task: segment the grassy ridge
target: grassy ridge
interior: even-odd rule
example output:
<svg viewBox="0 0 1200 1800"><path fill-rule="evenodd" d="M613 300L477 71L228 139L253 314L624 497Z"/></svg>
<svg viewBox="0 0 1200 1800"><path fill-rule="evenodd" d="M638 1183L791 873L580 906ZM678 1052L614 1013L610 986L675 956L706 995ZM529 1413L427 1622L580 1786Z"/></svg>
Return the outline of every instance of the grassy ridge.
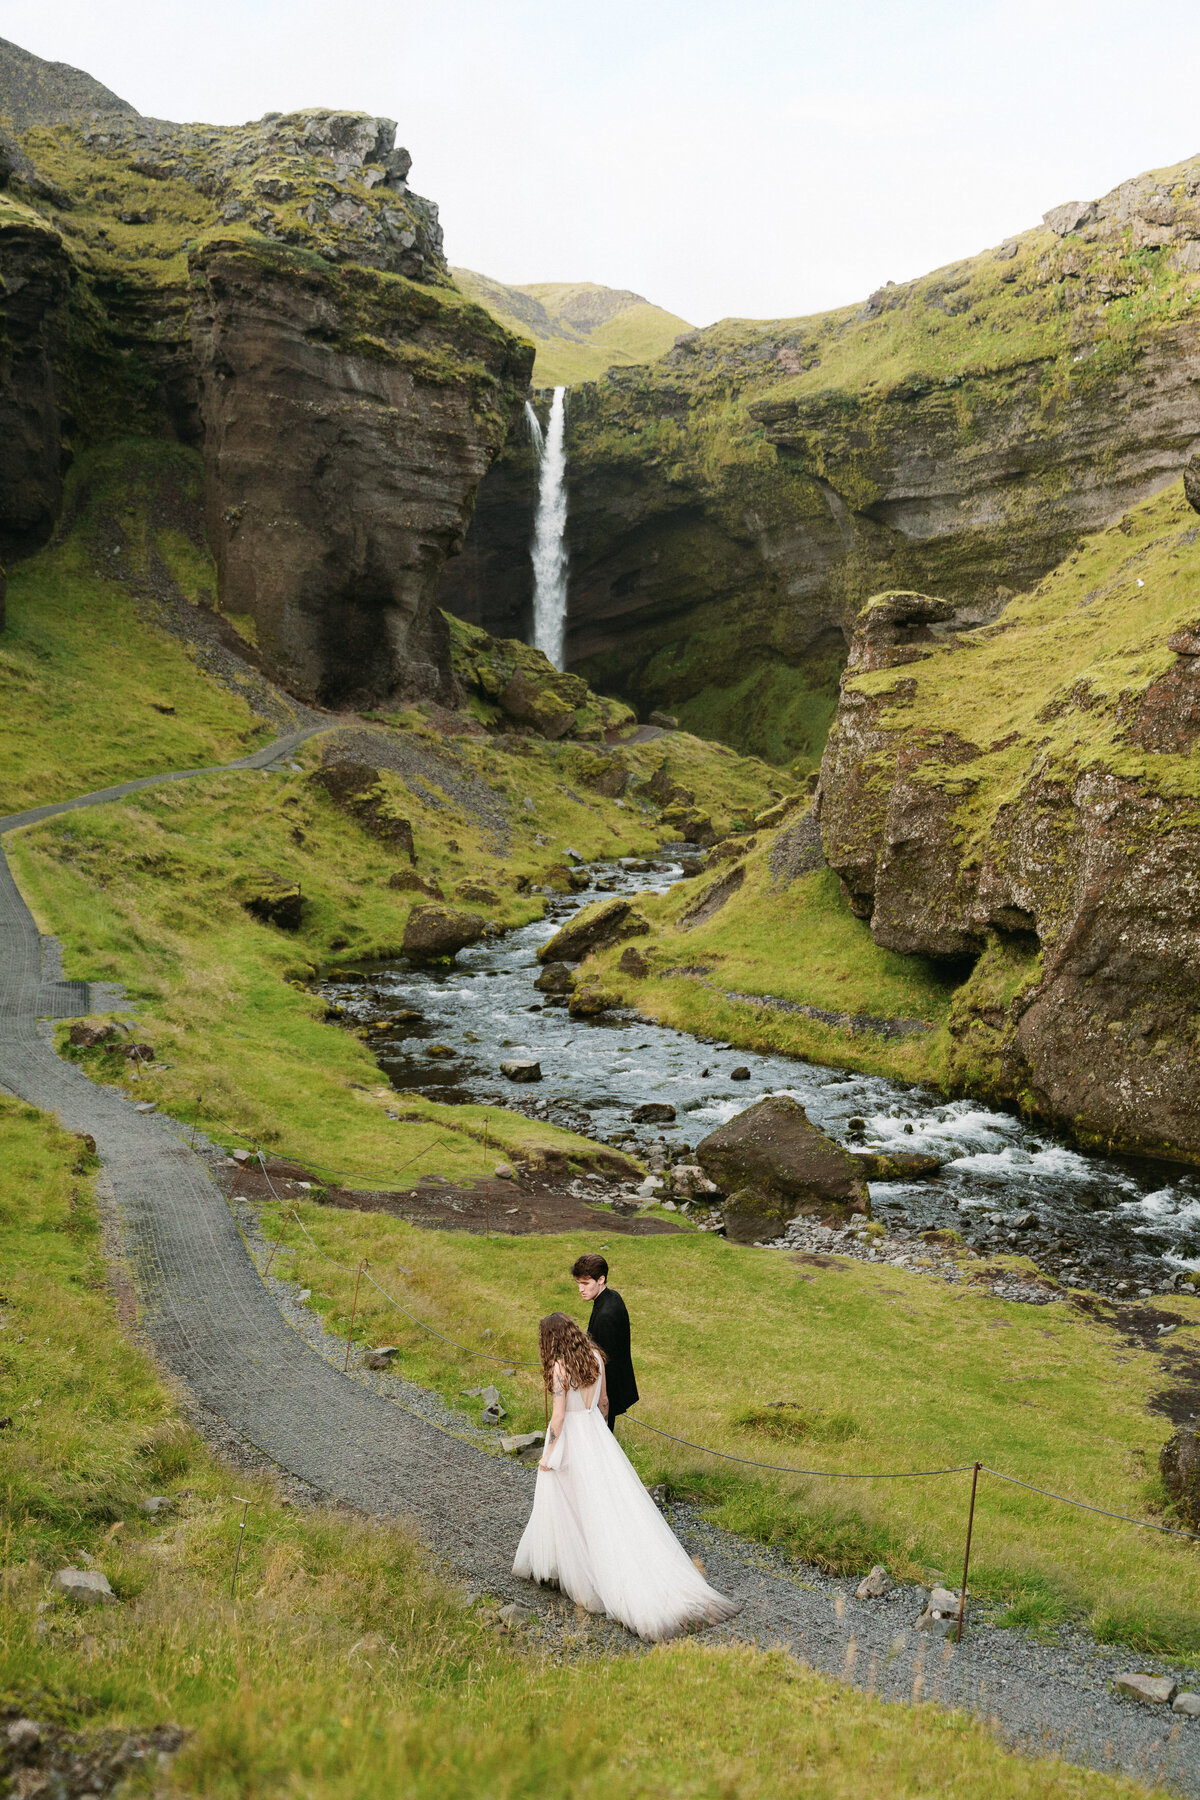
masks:
<svg viewBox="0 0 1200 1800"><path fill-rule="evenodd" d="M1069 1305L1033 1308L901 1270L847 1262L829 1270L798 1263L784 1253L739 1249L708 1233L623 1239L609 1251L614 1278L632 1311L641 1406L647 1422L706 1446L761 1461L840 1470L933 1468L981 1460L1020 1479L1134 1517L1168 1522L1156 1455L1171 1427L1146 1405L1165 1379L1160 1360ZM972 1566L972 1588L1023 1624L1083 1618L1100 1637L1200 1659L1200 1569L1195 1546L1060 1506L995 1482L984 1482ZM368 1256L380 1282L434 1328L517 1362L533 1358L535 1320L548 1310L579 1311L569 1263L593 1238L483 1238L428 1232L379 1215L335 1213L311 1204L300 1208L305 1227L325 1254L351 1267L342 1275L288 1225L289 1269L338 1332L347 1328L356 1261ZM864 1572L877 1559L913 1578L951 1577L962 1554L967 1479L829 1485L736 1468L652 1438L629 1424L622 1439L645 1477L706 1498L721 1523L780 1544L846 1575ZM481 1366L421 1333L374 1292L359 1310L361 1341L400 1343L406 1373L454 1398ZM539 1427L544 1406L537 1371L522 1370L498 1382L516 1430ZM805 1414L790 1443L763 1431L757 1411L779 1399L796 1401ZM1171 1312L1200 1328L1200 1300L1171 1298ZM271 1207L266 1228L273 1239L281 1222Z"/></svg>
<svg viewBox="0 0 1200 1800"><path fill-rule="evenodd" d="M554 1792L572 1800L600 1800L618 1778L624 1793L694 1800L768 1800L806 1770L805 1790L824 1800L860 1795L865 1768L880 1800L949 1788L974 1800L1134 1800L1142 1785L1006 1755L983 1727L929 1705L889 1706L815 1675L786 1656L695 1642L603 1663L570 1661L492 1632L486 1615L431 1577L412 1542L399 1528L320 1509L284 1508L270 1480L224 1469L192 1434L148 1359L122 1335L105 1283L91 1183L77 1143L35 1112L0 1097L0 1273L7 1298L0 1360L14 1420L5 1448L6 1569L0 1604L0 1693L20 1710L88 1729L176 1720L190 1733L169 1774L171 1792L214 1799L301 1794L324 1800L386 1792L433 1800L450 1793L504 1800ZM42 1610L50 1573L86 1552L107 1575L121 1604L81 1616L55 1600ZM252 1495L236 1606L227 1588L241 1510L234 1494ZM151 1491L174 1496L175 1511L151 1521L136 1508Z"/></svg>

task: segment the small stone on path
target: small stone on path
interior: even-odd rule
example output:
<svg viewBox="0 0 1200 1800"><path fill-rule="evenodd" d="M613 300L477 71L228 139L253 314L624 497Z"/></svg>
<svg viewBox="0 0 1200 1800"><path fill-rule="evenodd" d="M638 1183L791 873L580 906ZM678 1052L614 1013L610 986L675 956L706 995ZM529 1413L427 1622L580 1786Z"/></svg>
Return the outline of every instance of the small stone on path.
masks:
<svg viewBox="0 0 1200 1800"><path fill-rule="evenodd" d="M1178 1691L1178 1684L1169 1677L1156 1677L1138 1672L1118 1675L1114 1681L1114 1690L1119 1694L1151 1705L1169 1705L1174 1699Z"/></svg>
<svg viewBox="0 0 1200 1800"><path fill-rule="evenodd" d="M1200 1717L1200 1694L1189 1692L1183 1692L1177 1694L1172 1704L1172 1710L1176 1713L1188 1717Z"/></svg>
<svg viewBox="0 0 1200 1800"><path fill-rule="evenodd" d="M857 1587L855 1597L860 1600L882 1598L890 1591L892 1584L883 1565L875 1565Z"/></svg>

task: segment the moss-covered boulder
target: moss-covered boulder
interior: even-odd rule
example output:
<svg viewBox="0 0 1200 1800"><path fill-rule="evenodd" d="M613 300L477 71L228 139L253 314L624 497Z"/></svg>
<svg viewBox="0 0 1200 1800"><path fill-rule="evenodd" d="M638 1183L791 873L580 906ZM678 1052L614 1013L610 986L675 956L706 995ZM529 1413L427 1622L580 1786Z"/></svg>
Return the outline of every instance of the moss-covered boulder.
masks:
<svg viewBox="0 0 1200 1800"><path fill-rule="evenodd" d="M481 940L487 932L487 921L479 915L440 905L418 905L413 907L406 924L402 942L403 953L418 959L452 960L460 950Z"/></svg>
<svg viewBox="0 0 1200 1800"><path fill-rule="evenodd" d="M647 934L650 927L643 916L636 912L627 899L615 897L584 910L537 950L538 960L544 963L578 963L594 951L627 938Z"/></svg>

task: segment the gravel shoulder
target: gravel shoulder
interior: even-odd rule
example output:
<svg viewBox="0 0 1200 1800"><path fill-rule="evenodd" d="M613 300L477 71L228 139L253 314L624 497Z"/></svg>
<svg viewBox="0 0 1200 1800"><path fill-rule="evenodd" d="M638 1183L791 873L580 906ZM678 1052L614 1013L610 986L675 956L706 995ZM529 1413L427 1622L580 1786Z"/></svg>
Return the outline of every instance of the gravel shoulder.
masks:
<svg viewBox="0 0 1200 1800"><path fill-rule="evenodd" d="M162 1117L137 1113L130 1102L59 1059L37 1030L37 1018L80 1004L72 984L55 984L33 920L0 856L0 1087L95 1137L150 1344L230 1450L264 1456L313 1497L347 1503L371 1515L403 1516L446 1567L493 1597L521 1600L534 1611L533 1630L574 1637L583 1650L639 1648L615 1627L579 1627L572 1608L513 1579L510 1562L532 1498L533 1472L498 1456L438 1398L393 1375L340 1372L320 1326L286 1281L265 1282L209 1164ZM676 1507L671 1519L714 1583L744 1603L739 1616L715 1635L790 1648L811 1664L893 1699L931 1698L993 1720L1013 1747L1060 1752L1074 1762L1165 1782L1179 1793L1200 1796L1200 1724L1112 1695L1112 1676L1134 1667L1160 1673L1170 1665L1097 1646L1079 1634L1063 1633L1051 1644L978 1622L958 1649L913 1630L925 1592L902 1587L878 1602L857 1602L851 1584L710 1527L691 1508ZM150 785L142 781L0 821L0 831ZM259 769L290 754L305 734L295 734L233 766Z"/></svg>

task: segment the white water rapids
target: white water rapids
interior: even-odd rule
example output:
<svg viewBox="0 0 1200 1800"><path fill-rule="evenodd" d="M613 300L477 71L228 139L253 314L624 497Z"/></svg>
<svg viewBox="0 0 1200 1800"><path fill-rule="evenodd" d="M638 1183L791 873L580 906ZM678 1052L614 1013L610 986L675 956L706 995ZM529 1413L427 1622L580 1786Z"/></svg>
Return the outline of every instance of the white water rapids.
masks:
<svg viewBox="0 0 1200 1800"><path fill-rule="evenodd" d="M567 512L565 426L567 388L555 387L545 434L532 405L526 403L526 413L539 466L539 486L532 555L534 574L534 646L542 651L557 670L563 667L567 592L567 556L565 536Z"/></svg>

